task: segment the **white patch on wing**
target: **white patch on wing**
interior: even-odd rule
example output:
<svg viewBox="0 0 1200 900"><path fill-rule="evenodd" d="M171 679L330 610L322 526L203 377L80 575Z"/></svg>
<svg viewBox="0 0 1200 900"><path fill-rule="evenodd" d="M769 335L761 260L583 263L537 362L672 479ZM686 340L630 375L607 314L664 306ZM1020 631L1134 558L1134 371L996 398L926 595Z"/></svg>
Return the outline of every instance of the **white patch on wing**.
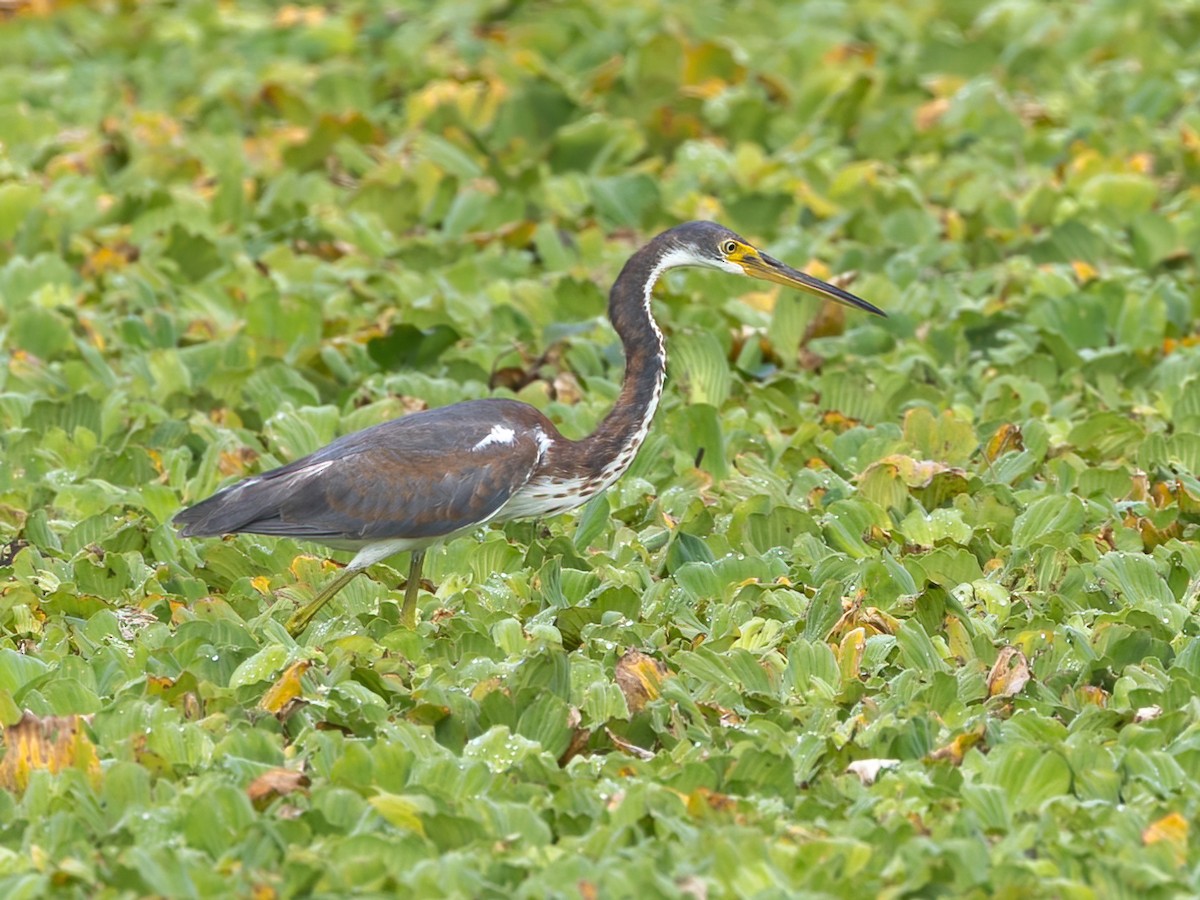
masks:
<svg viewBox="0 0 1200 900"><path fill-rule="evenodd" d="M538 458L540 462L544 458L546 453L552 445L554 441L540 428L535 431L534 437L538 448Z"/></svg>
<svg viewBox="0 0 1200 900"><path fill-rule="evenodd" d="M509 427L497 424L493 426L489 433L482 439L473 446L472 450L477 451L482 450L494 444L513 444L515 437L515 433L513 429Z"/></svg>
<svg viewBox="0 0 1200 900"><path fill-rule="evenodd" d="M643 301L647 325L655 338L659 360L652 394L638 424L611 460L594 477L554 479L544 477L532 479L513 494L494 518L499 521L526 517L555 515L578 507L606 489L629 468L647 435L662 393L665 370L665 349L662 334L651 313L652 288L665 270L686 266L702 266L721 269L736 274L745 274L740 266L722 259L701 255L688 247L680 245L671 248L660 258L647 279ZM539 430L534 433L541 460L552 443L552 439Z"/></svg>

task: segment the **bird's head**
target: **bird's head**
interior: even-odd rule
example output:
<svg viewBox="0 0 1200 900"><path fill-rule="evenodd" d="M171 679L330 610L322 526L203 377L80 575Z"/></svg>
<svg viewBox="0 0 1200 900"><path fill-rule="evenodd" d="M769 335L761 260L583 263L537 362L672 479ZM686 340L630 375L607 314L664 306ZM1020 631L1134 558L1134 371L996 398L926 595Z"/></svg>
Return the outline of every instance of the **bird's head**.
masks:
<svg viewBox="0 0 1200 900"><path fill-rule="evenodd" d="M696 220L676 227L662 235L667 239L662 268L681 266L703 266L780 284L826 299L882 316L887 315L872 304L840 288L791 267L759 250L743 237L716 223Z"/></svg>

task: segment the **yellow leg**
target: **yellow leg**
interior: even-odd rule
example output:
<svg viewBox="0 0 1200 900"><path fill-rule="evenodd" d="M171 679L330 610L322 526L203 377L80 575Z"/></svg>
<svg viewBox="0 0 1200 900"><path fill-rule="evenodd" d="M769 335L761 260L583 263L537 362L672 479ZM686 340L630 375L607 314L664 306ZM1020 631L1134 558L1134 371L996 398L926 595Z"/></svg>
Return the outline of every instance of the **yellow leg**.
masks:
<svg viewBox="0 0 1200 900"><path fill-rule="evenodd" d="M300 634L319 610L363 569L351 566L344 569L306 605L291 616L285 627L291 636L296 637ZM412 630L416 627L416 605L419 593L423 560L425 554L423 550L412 551L409 575L406 586L404 603L401 611L400 624Z"/></svg>
<svg viewBox="0 0 1200 900"><path fill-rule="evenodd" d="M306 605L292 615L285 626L290 635L295 637L300 634L319 610L326 603L362 570L356 568L346 567Z"/></svg>
<svg viewBox="0 0 1200 900"><path fill-rule="evenodd" d="M401 626L411 629L416 629L416 606L420 585L422 565L425 551L421 550L413 550L411 558L410 569L406 586L404 602L401 612L400 621Z"/></svg>

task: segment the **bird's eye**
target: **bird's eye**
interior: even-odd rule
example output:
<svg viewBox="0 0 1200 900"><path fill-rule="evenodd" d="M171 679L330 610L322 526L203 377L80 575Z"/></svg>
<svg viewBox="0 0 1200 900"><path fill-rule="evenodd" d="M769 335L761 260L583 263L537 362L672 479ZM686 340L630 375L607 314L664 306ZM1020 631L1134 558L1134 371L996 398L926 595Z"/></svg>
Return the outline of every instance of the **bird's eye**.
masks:
<svg viewBox="0 0 1200 900"><path fill-rule="evenodd" d="M727 255L732 255L738 250L738 243L732 240L727 240L722 245L721 250Z"/></svg>

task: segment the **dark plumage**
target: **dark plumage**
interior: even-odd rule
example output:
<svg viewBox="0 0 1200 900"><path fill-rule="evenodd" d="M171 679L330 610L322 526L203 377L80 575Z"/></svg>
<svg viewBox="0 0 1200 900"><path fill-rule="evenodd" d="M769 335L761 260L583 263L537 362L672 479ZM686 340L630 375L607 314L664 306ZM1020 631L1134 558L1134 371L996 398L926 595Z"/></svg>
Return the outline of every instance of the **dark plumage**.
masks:
<svg viewBox="0 0 1200 900"><path fill-rule="evenodd" d="M175 516L183 537L202 537L244 532L300 538L359 551L343 572L287 623L295 634L332 595L360 570L396 552L413 551L402 619L407 625L415 622L416 591L424 551L429 545L489 521L558 513L580 505L605 488L628 468L646 435L662 392L666 358L661 334L650 313L650 291L665 270L680 266L703 266L780 283L880 315L880 310L851 294L795 270L758 251L733 232L712 222L689 222L659 234L630 257L610 291L609 316L625 350L626 370L620 396L594 433L580 441L565 439L544 415L527 404L503 399L476 400L412 414L341 438L302 459L232 485Z"/></svg>
<svg viewBox="0 0 1200 900"><path fill-rule="evenodd" d="M552 427L542 414L526 404L504 399L482 399L415 413L345 436L303 458L227 488L175 516L185 538L244 532L308 539L337 547L398 538L437 539L488 520L531 476L539 453L534 429ZM465 454L447 454L446 447L475 448L497 427L512 429L513 439L501 452L487 452L497 441Z"/></svg>

